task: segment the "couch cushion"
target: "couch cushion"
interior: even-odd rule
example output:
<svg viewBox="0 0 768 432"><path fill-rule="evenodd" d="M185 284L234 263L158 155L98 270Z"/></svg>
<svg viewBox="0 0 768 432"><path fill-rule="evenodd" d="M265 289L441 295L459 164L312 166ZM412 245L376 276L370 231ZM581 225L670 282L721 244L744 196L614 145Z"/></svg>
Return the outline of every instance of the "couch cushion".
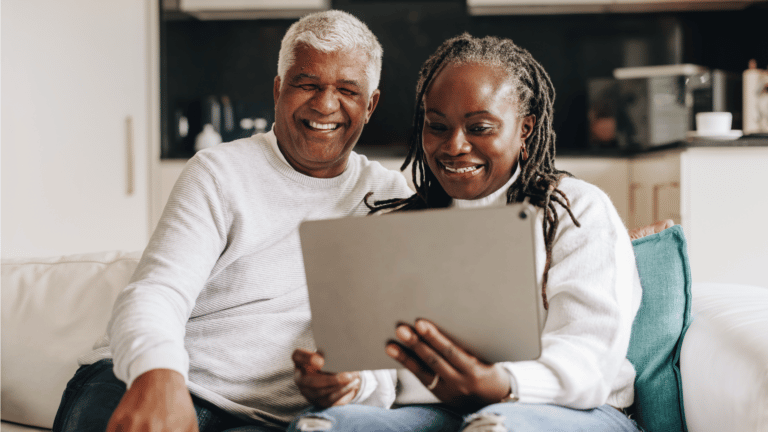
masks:
<svg viewBox="0 0 768 432"><path fill-rule="evenodd" d="M640 426L653 432L686 431L683 407L679 357L684 334L690 323L691 293L691 280L686 243L682 229L678 224L659 233L635 240L633 244L643 292L641 305L633 324L628 357L636 369L635 392L635 402L629 409Z"/></svg>
<svg viewBox="0 0 768 432"><path fill-rule="evenodd" d="M751 432L768 431L768 288L764 287L718 283L694 283L692 287L693 297L692 312L695 318L686 335L681 353L681 365L686 412L686 421L691 431L700 432L730 431Z"/></svg>
<svg viewBox="0 0 768 432"><path fill-rule="evenodd" d="M65 385L77 369L77 358L90 350L94 342L104 334L114 301L119 291L125 287L137 264L140 253L106 252L102 253L39 259L11 259L2 261L1 338L2 371L1 382L2 419L23 424L51 428Z"/></svg>

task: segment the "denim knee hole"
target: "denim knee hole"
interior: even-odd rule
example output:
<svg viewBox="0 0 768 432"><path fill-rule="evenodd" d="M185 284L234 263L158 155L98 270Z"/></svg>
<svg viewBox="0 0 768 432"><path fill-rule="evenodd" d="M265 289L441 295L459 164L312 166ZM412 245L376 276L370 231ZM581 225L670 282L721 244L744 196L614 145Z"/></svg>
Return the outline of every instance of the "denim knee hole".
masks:
<svg viewBox="0 0 768 432"><path fill-rule="evenodd" d="M318 414L310 414L300 418L297 423L297 430L303 432L320 432L327 431L331 430L333 423L330 419Z"/></svg>
<svg viewBox="0 0 768 432"><path fill-rule="evenodd" d="M488 412L484 412L482 413L476 413L469 416L465 419L466 426L461 432L506 432L508 431L504 424L505 417L496 413Z"/></svg>

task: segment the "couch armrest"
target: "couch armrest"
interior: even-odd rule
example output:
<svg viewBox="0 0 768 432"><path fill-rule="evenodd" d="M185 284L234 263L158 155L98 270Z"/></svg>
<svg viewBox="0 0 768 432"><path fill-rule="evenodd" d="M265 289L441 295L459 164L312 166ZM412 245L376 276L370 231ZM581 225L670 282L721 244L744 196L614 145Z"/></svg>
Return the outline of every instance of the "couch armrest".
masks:
<svg viewBox="0 0 768 432"><path fill-rule="evenodd" d="M684 339L680 360L683 385L683 394L686 423L690 432L727 431L768 431L768 288L752 286L717 283L694 283L692 288L693 300L693 321Z"/></svg>
<svg viewBox="0 0 768 432"><path fill-rule="evenodd" d="M124 288L137 265L140 254L116 251L101 253L44 258L2 260L0 275L1 290L1 359L2 367L0 391L2 420L35 427L50 428L66 385L78 367L77 358L90 350L96 340L103 335L117 294ZM3 430L14 428L10 423L2 423Z"/></svg>

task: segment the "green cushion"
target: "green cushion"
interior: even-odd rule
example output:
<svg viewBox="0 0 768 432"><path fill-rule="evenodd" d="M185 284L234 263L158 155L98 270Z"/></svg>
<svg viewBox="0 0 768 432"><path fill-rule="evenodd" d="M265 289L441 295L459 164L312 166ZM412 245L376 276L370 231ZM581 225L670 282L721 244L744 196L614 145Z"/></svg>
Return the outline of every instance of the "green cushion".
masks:
<svg viewBox="0 0 768 432"><path fill-rule="evenodd" d="M650 432L687 431L683 409L681 376L679 368L679 357L684 335L691 321L691 278L685 238L681 227L676 225L659 233L635 240L633 244L642 288L642 302L633 324L628 354L628 358L636 369L635 392L635 402L628 410L641 427Z"/></svg>

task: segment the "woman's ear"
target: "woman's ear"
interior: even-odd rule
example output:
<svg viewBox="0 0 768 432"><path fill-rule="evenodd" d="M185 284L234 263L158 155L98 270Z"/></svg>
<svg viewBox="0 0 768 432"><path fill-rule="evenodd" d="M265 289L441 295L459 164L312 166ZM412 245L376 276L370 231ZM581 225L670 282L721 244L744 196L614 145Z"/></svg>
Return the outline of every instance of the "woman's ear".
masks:
<svg viewBox="0 0 768 432"><path fill-rule="evenodd" d="M533 132L536 122L536 116L533 114L529 114L531 115L526 116L522 119L521 130L521 139L525 142L530 136Z"/></svg>

